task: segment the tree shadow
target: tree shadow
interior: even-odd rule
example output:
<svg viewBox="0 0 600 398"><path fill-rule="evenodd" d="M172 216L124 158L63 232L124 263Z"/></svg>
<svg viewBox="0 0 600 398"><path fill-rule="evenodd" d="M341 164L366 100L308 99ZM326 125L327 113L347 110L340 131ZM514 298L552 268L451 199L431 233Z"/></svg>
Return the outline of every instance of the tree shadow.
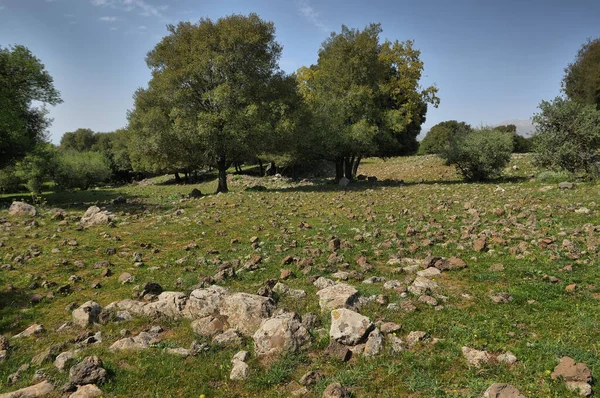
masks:
<svg viewBox="0 0 600 398"><path fill-rule="evenodd" d="M0 335L10 330L11 334L22 322L22 309L31 306L31 297L23 289L13 288L10 290L4 290L0 291Z"/></svg>
<svg viewBox="0 0 600 398"><path fill-rule="evenodd" d="M34 199L30 194L14 194L7 196L0 197L0 208L8 208L13 201L22 201L37 206L42 205L51 208L56 207L68 210L85 210L93 205L99 205L103 206L108 205L115 209L126 211L128 209L141 207L139 201L115 188L104 188L100 189L54 192L47 192ZM126 201L122 203L114 200L118 198L122 198Z"/></svg>

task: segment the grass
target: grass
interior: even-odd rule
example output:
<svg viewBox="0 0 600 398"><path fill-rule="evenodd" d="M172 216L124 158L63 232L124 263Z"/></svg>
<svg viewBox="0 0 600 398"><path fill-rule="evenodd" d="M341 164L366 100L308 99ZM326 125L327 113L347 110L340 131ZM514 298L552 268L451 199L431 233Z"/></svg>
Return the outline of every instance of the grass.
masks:
<svg viewBox="0 0 600 398"><path fill-rule="evenodd" d="M79 356L99 355L112 377L101 388L106 396L133 397L185 396L228 397L242 396L287 397L286 385L310 370L318 370L325 379L308 389L318 397L329 382L338 381L351 388L355 397L479 397L494 381L515 384L524 395L532 397L576 397L548 374L565 354L587 364L596 376L600 370L600 300L599 235L592 225L600 225L597 183L581 183L573 190L559 190L554 181L530 179L539 172L531 166L528 155L517 155L507 169L505 179L489 183L462 184L453 169L432 156L363 161L359 173L378 176L377 183L358 182L343 190L327 181L293 182L283 179L237 176L230 181L231 193L188 200L185 196L195 187L207 194L216 188L214 179L191 185L177 185L164 176L151 185L136 185L43 195L42 215L34 219L11 217L2 209L0 215L9 221L0 225L0 263L12 264L13 270L0 270L0 333L10 337L37 321L48 330L42 337L13 340L9 359L0 365L0 394L30 385L34 370L42 369L60 387L69 377L49 363L31 367L14 386L6 380L18 367L52 344L67 342L81 332L78 328L56 333L56 329L71 318L66 305L93 300L103 305L133 296L135 286L154 280L167 290L188 291L204 277L215 275L219 262L244 261L258 253L250 245L250 237L258 236L263 261L258 271L241 273L221 284L233 291L255 293L266 279L279 279L282 258L289 255L307 259L313 249L321 249L308 276L295 263L288 265L295 275L284 283L308 293L303 301L280 296L277 306L302 314L316 312L325 331L311 330L314 338L310 351L265 362L253 357L249 362L252 374L246 382L230 382L231 358L240 348L215 349L187 359L165 353L166 348L187 347L196 339L187 320L137 320L94 327L102 332L103 343L83 348ZM436 279L449 301L438 311L413 299L418 311L407 313L372 304L360 311L371 319L402 323L401 337L419 329L442 341L434 345L425 343L396 355L388 351L373 359L357 358L348 363L332 362L323 352L328 340L329 314L320 312L315 288L307 277L336 273L337 267L327 266L327 245L330 234L349 242L340 252L351 271L403 281L404 277L386 263L392 257L458 256L470 265L465 270L445 272ZM142 352L112 353L108 349L125 327L135 333L157 323L167 330L162 342ZM520 361L511 368L496 363L478 370L469 367L460 352L463 345L496 353L513 352ZM78 219L92 203L115 213L116 227L94 227L78 231ZM386 294L393 303L405 300L396 293L384 290L381 283L368 285L349 280L363 295ZM488 295L506 291L514 297L510 304L494 305ZM72 283L73 293L64 296L54 293L75 274L83 280ZM472 241L480 235L487 235L488 252L474 252ZM113 276L103 278L93 264L109 259ZM69 213L65 222L53 221L47 211L55 206ZM122 272L131 272L136 278L134 285L122 285L116 280ZM375 268L364 273L355 260L362 253ZM13 199L30 199L27 195L0 196L0 205L8 206ZM145 266L134 268L133 252L142 252ZM114 206L111 201L119 195L128 198L128 204ZM555 242L543 249L537 243L548 236ZM33 294L45 296L39 304L30 303ZM245 191L254 185L266 186L266 191ZM251 339L245 339L243 349L253 352ZM504 271L490 271L492 264L504 264ZM565 292L566 285L577 283L574 293ZM199 248L186 251L185 246L195 241ZM552 284L544 275L555 276L561 281ZM576 250L570 253L564 240L570 241ZM116 248L117 255L107 255L108 248ZM36 249L42 254L27 258ZM57 284L46 289L44 281ZM586 207L589 214L574 211ZM572 264L572 272L560 270ZM98 280L102 288L90 288ZM17 263L18 255L29 259ZM416 233L407 234L409 225Z"/></svg>

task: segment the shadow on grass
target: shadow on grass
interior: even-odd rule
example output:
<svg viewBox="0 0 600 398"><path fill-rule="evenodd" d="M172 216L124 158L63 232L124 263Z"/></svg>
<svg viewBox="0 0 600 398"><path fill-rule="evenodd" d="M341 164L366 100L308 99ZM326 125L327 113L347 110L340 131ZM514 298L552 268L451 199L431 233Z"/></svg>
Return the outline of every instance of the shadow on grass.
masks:
<svg viewBox="0 0 600 398"><path fill-rule="evenodd" d="M31 306L30 295L21 289L14 288L10 290L0 290L0 334L10 331L13 332L22 317L22 309Z"/></svg>
<svg viewBox="0 0 600 398"><path fill-rule="evenodd" d="M129 200L127 195L115 188L105 188L101 189L83 190L56 192L44 192L37 200L49 207L58 207L66 209L86 210L90 206L94 204L112 204L112 201L118 197L122 197ZM31 204L36 205L35 201L31 194L12 194L0 197L0 208L8 208L13 201L22 201ZM119 208L126 207L129 205L119 205Z"/></svg>

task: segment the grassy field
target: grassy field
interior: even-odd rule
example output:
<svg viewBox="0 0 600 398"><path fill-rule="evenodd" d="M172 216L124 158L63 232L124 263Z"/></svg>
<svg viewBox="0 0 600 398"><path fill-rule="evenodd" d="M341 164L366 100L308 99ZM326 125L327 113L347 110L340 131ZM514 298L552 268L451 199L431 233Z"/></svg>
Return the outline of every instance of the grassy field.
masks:
<svg viewBox="0 0 600 398"><path fill-rule="evenodd" d="M240 348L212 347L201 355L184 358L164 352L167 347L189 347L193 340L211 342L194 335L189 320L143 319L95 326L89 330L101 331L103 342L81 348L78 357L98 355L109 373L109 380L100 386L105 396L134 397L290 397L289 383L311 370L320 372L324 379L308 388L312 396L319 397L330 382L339 381L357 397L479 397L494 382L512 383L527 397L575 397L560 381L551 380L550 373L563 355L587 364L595 376L600 372L600 275L598 247L600 243L599 185L580 182L575 189L560 190L555 182L541 182L530 178L537 173L525 155L514 157L501 182L467 185L436 157L412 157L387 160L366 159L358 173L379 177L377 182L357 182L344 189L326 181L300 181L232 175L230 193L190 199L186 196L193 188L212 193L217 181L194 185L176 185L164 178L145 184L43 196L40 217L9 217L6 209L0 210L0 261L11 266L0 269L0 333L9 338L34 323L42 323L47 331L38 337L12 339L8 359L0 365L0 394L31 385L34 374L41 369L58 388L68 381L68 372L59 372L51 361L29 367L13 385L7 377L49 346L62 343L69 350L82 328L56 329L72 318L67 306L93 300L102 305L132 297L136 286L155 281L166 290L188 292L204 278L214 275L222 262L240 260L242 264L258 253L264 258L257 271L243 273L218 284L231 290L255 294L267 279L279 279L281 268L289 268L293 274L285 283L308 294L304 300L276 296L278 307L302 314L316 313L322 325L311 330L313 338L310 350L266 360L254 357L252 339L245 339L242 346L251 353L249 379L230 382L231 358ZM425 331L427 337L411 348L394 354L387 347L375 358L354 357L346 363L330 359L324 351L329 342L330 313L321 311L311 277L319 275L334 279L339 266L328 264L330 235L341 239L344 271L356 271L349 281L364 297L386 294L390 303L412 302L417 310L408 312L372 302L360 311L373 321L395 322L403 326L397 335L403 339L412 331ZM361 280L374 276L410 283L391 258L424 259L427 255L462 258L469 267L444 273L433 278L441 287L438 307L433 307L399 291L383 290L383 283L364 284ZM153 324L165 328L159 343L143 351L112 353L108 348L125 328L135 334ZM463 345L496 354L511 351L519 360L513 365L493 363L477 368L468 365L461 352ZM102 206L114 214L114 227L100 226L80 230L78 219L90 205ZM298 263L281 266L282 260L287 256L313 259L312 270L304 275ZM514 298L508 304L494 304L489 295L506 291ZM94 265L101 260L110 260L112 275L104 278ZM50 209L57 207L67 210L66 221L52 220ZM136 277L133 284L120 284L117 277L127 271ZM144 267L135 267L132 260L134 251L143 253ZM356 259L362 254L374 268L366 271ZM57 288L70 282L71 294L57 294ZM487 250L476 251L473 243L485 238ZM1 196L0 201L6 208L13 199L31 198ZM112 205L112 198L124 196L128 204ZM244 191L248 187L261 184L266 191ZM250 242L255 235L261 243L254 249ZM186 250L188 244L197 243L197 248ZM82 279L69 282L72 274Z"/></svg>

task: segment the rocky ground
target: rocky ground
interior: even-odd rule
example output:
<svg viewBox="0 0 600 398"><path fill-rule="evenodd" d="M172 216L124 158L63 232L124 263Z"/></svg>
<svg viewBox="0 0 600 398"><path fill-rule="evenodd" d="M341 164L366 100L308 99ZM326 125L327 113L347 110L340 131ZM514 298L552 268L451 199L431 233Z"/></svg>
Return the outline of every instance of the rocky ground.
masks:
<svg viewBox="0 0 600 398"><path fill-rule="evenodd" d="M368 159L361 168L365 179L345 186L309 179L296 182L280 177L231 176L231 194L205 195L213 182L192 186L151 183L114 189L46 196L46 203L35 207L16 202L0 213L0 397L95 397L236 396L361 397L567 397L593 394L595 373L600 367L598 351L600 295L598 257L600 238L596 183L537 182L527 157L517 156L506 172L508 179L490 184L463 184L451 169L432 156L384 161Z"/></svg>

